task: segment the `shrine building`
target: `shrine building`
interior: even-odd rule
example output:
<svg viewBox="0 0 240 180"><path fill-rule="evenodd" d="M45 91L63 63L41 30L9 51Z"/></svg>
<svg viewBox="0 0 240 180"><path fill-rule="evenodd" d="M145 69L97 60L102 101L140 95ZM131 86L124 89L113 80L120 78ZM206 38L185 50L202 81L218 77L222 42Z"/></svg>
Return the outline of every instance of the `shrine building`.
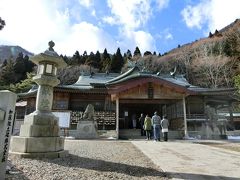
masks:
<svg viewBox="0 0 240 180"><path fill-rule="evenodd" d="M103 73L81 74L77 82L71 85L57 85L54 90L52 110L56 112L70 112L70 117L69 132L74 132L77 122L81 120L82 114L88 104L93 104L95 111L95 117L98 123L98 131L114 131L117 138L124 136L124 132L129 132L139 130L140 126L138 119L142 113L152 116L156 110L160 116L166 115L170 123L169 131L170 130L169 136L173 138L182 138L189 135L194 136L205 136L203 127L205 122L210 121L206 115L207 106L213 108L216 113L218 122L223 121L233 121L232 104L238 101L234 98L235 88L221 88L215 89L203 88L191 85L182 75L169 74L165 75L159 73L155 74L148 72L142 71L136 66L122 74L112 73ZM37 88L33 88L28 92L19 94L19 99L25 102L25 106L16 108L17 116L29 114L35 110ZM228 116L220 116L218 112L222 111L228 114ZM136 128L132 121L132 118L137 118Z"/></svg>

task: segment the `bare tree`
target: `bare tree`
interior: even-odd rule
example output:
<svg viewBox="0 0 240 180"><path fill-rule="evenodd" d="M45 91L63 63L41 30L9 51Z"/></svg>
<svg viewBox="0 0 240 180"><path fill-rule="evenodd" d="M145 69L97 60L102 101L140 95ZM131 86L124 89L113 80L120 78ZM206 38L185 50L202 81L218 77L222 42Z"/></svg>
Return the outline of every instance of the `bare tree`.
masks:
<svg viewBox="0 0 240 180"><path fill-rule="evenodd" d="M63 84L73 84L78 80L79 76L81 73L90 75L92 73L96 73L97 71L97 69L94 69L94 68L87 65L82 65L78 66L69 66L63 69L60 69L58 72L58 77L62 85ZM91 71L90 69L91 67Z"/></svg>
<svg viewBox="0 0 240 180"><path fill-rule="evenodd" d="M232 60L222 54L215 56L210 49L209 46L204 46L202 50L202 54L199 58L197 62L195 62L195 64L199 65L197 66L202 77L202 85L209 87L215 88L226 85L226 84L230 85L231 79L231 66L229 65L231 61Z"/></svg>

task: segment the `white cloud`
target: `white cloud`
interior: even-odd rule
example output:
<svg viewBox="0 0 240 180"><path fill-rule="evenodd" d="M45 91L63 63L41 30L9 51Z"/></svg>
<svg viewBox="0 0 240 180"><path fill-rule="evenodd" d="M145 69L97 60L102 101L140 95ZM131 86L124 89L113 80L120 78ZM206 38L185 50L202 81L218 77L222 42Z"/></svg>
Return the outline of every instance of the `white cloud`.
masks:
<svg viewBox="0 0 240 180"><path fill-rule="evenodd" d="M36 54L45 51L48 47L48 41L53 40L56 44L54 48L58 54L73 55L77 49L81 54L85 49L89 54L91 51L96 52L98 49L101 53L105 47L109 52L114 53L119 46L123 52L128 49L134 50L137 45L143 52L147 50L156 50L155 41L151 34L141 29L142 26L146 24L152 14L151 5L152 1L144 0L109 0L108 4L111 8L112 16L106 16L104 20L110 24L118 24L119 32L118 37L108 34L105 30L102 24L95 25L82 18L79 12L82 6L86 7L92 16L95 16L94 6L93 1L85 1L75 0L75 5L66 0L62 0L60 4L58 0L23 0L19 1L13 0L0 0L0 7L1 17L6 21L6 25L0 33L0 41L1 45L18 45Z"/></svg>
<svg viewBox="0 0 240 180"><path fill-rule="evenodd" d="M111 25L112 25L116 24L115 19L113 17L109 16L105 16L104 18L103 16L103 21Z"/></svg>
<svg viewBox="0 0 240 180"><path fill-rule="evenodd" d="M38 1L26 0L21 1L7 0L2 0L1 3L2 7L1 10L1 14L2 18L6 21L6 26L3 31L1 31L0 35L0 39L2 43L10 43L22 46L33 52L43 48L43 41L44 43L44 47L46 47L48 41L62 34L65 29L64 27L68 25L69 21L68 16L68 12L61 13L53 9L53 4L49 4L45 3L47 1L41 1L43 2Z"/></svg>
<svg viewBox="0 0 240 180"><path fill-rule="evenodd" d="M18 45L36 54L45 51L48 47L48 42L52 39L55 43L55 49L58 54L63 54L72 55L78 49L81 53L85 50L90 51L102 50L106 47L110 53L117 50L113 39L102 29L89 23L82 21L71 24L70 10L66 9L62 12L58 10L54 1L42 0L23 0L19 1L11 0L1 0L1 8L0 6L1 17L6 21L6 25L0 33L0 39L1 45Z"/></svg>
<svg viewBox="0 0 240 180"><path fill-rule="evenodd" d="M160 38L158 39L168 41L170 40L173 40L173 36L171 32L169 31L172 31L168 28L165 29L157 34L156 37L156 38Z"/></svg>
<svg viewBox="0 0 240 180"><path fill-rule="evenodd" d="M141 52L150 51L155 51L156 49L155 45L155 41L152 35L149 33L142 31L131 31L124 29L126 30L122 29L124 30L120 33L123 34L124 34L124 38L123 38L119 41L119 45L122 47L123 51L127 51L125 50L129 49L133 52L134 51L136 46L138 46L141 51Z"/></svg>
<svg viewBox="0 0 240 180"><path fill-rule="evenodd" d="M185 22L186 22L187 26L191 28L195 27L199 29L201 29L203 24L208 20L209 16L208 16L210 12L210 1L206 3L204 2L201 3L196 6L193 7L189 5L185 8L184 8L182 12L181 12Z"/></svg>
<svg viewBox="0 0 240 180"><path fill-rule="evenodd" d="M168 6L169 0L155 0L157 1L149 0L108 0L108 6L111 10L111 16L107 16L103 17L103 22L107 23L111 25L118 25L119 31L119 37L125 37L120 39L119 44L124 49L130 49L134 50L137 45L140 49L140 50L144 52L148 50L152 51L156 50L155 41L153 37L150 33L143 30L145 26L152 16L153 14L153 10L155 7L159 11ZM156 6L152 6L154 1ZM167 38L171 38L170 36Z"/></svg>
<svg viewBox="0 0 240 180"><path fill-rule="evenodd" d="M209 31L215 31L216 29L220 29L226 26L231 23L236 19L240 17L240 13L239 9L240 5L240 1L238 0L201 0L201 1L198 5L192 6L188 5L181 13L185 22L188 27L193 28L195 27L199 29L202 29L203 25L207 24L208 30Z"/></svg>
<svg viewBox="0 0 240 180"><path fill-rule="evenodd" d="M86 50L89 54L91 51L95 53L98 49L102 53L105 47L109 50L107 51L111 52L116 51L117 47L113 44L115 44L113 39L101 29L89 23L85 22L82 22L73 26L72 26L69 32L69 35L65 36L63 40L58 43L58 47L59 52L63 52L65 51L72 55L77 50L81 53L82 53Z"/></svg>
<svg viewBox="0 0 240 180"><path fill-rule="evenodd" d="M112 17L117 24L122 25L126 28L129 29L135 29L146 23L147 21L150 17L152 12L151 10L150 1L146 0L130 0L132 1L126 0L108 0L108 5L111 10L111 12L113 16Z"/></svg>
<svg viewBox="0 0 240 180"><path fill-rule="evenodd" d="M172 34L168 32L165 37L166 40L172 40L173 39L173 35Z"/></svg>
<svg viewBox="0 0 240 180"><path fill-rule="evenodd" d="M93 0L78 0L81 5L87 8L91 8L89 7L93 6Z"/></svg>
<svg viewBox="0 0 240 180"><path fill-rule="evenodd" d="M158 4L158 9L161 10L164 8L168 7L169 1L170 0L156 0L157 6Z"/></svg>
<svg viewBox="0 0 240 180"><path fill-rule="evenodd" d="M151 34L147 33L143 31L137 31L135 32L134 33L134 38L136 43L136 47L137 45L141 50L143 52L151 50L156 50L156 49L155 45L154 47L155 41Z"/></svg>

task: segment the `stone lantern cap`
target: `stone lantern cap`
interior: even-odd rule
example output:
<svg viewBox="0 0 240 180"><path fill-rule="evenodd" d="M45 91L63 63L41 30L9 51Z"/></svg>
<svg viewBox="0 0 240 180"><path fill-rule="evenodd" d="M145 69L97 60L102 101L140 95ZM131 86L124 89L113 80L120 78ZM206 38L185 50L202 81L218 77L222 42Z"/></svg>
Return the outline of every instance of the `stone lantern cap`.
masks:
<svg viewBox="0 0 240 180"><path fill-rule="evenodd" d="M30 60L34 63L38 65L42 62L46 62L54 64L59 68L63 68L67 66L66 62L55 52L53 48L55 44L53 41L51 41L48 43L49 47L44 53L41 53L30 58Z"/></svg>

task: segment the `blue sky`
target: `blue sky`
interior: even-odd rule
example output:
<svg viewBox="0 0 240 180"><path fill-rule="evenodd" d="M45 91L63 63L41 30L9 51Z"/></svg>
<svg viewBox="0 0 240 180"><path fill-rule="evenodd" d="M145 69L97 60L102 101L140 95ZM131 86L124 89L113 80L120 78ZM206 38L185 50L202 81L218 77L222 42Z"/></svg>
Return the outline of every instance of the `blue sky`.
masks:
<svg viewBox="0 0 240 180"><path fill-rule="evenodd" d="M109 53L115 53L118 47L120 47L122 54L129 49L133 52L137 45L143 54L146 51L155 51L162 54L176 47L196 40L207 36L210 30L213 32L222 28L233 22L235 19L240 17L240 0L20 0L0 0L0 17L6 21L6 26L0 33L0 45L18 45L36 54L44 51L47 47L48 41L52 40L56 43L55 48L58 54L73 55L77 49L81 55L85 49L89 53L98 51L102 52L106 47Z"/></svg>

